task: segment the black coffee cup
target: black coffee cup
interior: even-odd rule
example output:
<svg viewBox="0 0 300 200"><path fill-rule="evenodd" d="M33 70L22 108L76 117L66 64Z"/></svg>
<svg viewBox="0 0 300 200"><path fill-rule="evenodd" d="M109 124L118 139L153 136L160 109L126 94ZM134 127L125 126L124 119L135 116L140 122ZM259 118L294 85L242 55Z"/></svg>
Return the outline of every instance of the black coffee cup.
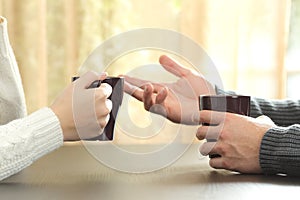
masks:
<svg viewBox="0 0 300 200"><path fill-rule="evenodd" d="M124 78L120 77L107 77L107 78L101 81L102 80L97 80L92 83L88 88L94 88L98 87L102 84L100 83L105 83L109 84L112 88L112 91L111 95L107 98L111 100L113 105L112 109L110 113L110 118L102 134L96 137L88 139L89 140L99 140L104 141L109 140L113 140L114 133L115 123L119 109L122 103L123 98ZM74 81L80 77L72 77L72 81Z"/></svg>
<svg viewBox="0 0 300 200"><path fill-rule="evenodd" d="M200 110L212 110L222 112L228 112L242 115L249 116L250 112L250 96L236 95L201 95L199 98L199 106ZM220 157L220 155L215 154L208 156L211 158ZM203 123L203 125L210 126L214 126L214 124L211 124ZM211 140L206 140L209 142L213 142L217 140L215 140L209 139Z"/></svg>

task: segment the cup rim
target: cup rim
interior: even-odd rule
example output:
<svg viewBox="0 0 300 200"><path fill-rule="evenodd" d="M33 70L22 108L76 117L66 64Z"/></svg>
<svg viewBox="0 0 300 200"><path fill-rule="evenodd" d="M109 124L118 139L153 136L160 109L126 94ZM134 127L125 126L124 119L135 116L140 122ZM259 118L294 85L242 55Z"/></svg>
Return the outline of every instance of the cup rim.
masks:
<svg viewBox="0 0 300 200"><path fill-rule="evenodd" d="M198 97L203 98L249 98L252 96L244 95L201 95Z"/></svg>
<svg viewBox="0 0 300 200"><path fill-rule="evenodd" d="M124 79L124 77L110 76L108 76L104 79Z"/></svg>
<svg viewBox="0 0 300 200"><path fill-rule="evenodd" d="M124 77L112 76L108 76L103 80L108 79L124 79ZM72 81L74 81L79 78L81 77L79 76L72 76Z"/></svg>

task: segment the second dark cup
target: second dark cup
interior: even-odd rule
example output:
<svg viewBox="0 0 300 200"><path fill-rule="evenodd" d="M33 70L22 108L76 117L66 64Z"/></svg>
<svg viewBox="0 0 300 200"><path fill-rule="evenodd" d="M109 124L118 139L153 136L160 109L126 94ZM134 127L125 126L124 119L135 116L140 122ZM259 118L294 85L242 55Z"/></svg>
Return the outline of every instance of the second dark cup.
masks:
<svg viewBox="0 0 300 200"><path fill-rule="evenodd" d="M212 110L222 112L228 112L248 116L250 115L250 96L234 95L203 95L199 97L199 109L202 110ZM213 155L208 156L211 158L220 157L220 155L213 154L215 155ZM205 124L205 123L202 125L208 125L213 126L213 124ZM214 141L210 140L208 141L212 142Z"/></svg>

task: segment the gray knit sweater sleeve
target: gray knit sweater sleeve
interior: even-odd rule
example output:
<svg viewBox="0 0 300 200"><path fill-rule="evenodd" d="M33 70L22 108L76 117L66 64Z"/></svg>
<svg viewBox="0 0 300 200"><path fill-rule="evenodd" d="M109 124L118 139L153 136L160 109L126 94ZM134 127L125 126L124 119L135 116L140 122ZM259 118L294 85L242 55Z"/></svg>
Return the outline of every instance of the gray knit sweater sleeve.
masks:
<svg viewBox="0 0 300 200"><path fill-rule="evenodd" d="M300 100L269 100L258 98L253 97L251 100L251 108L250 117L257 117L261 115L265 115L271 118L277 126L272 128L266 132L262 140L260 148L260 165L262 169L265 174L285 174L289 175L300 176ZM234 94L231 92L225 92L217 88L217 94Z"/></svg>

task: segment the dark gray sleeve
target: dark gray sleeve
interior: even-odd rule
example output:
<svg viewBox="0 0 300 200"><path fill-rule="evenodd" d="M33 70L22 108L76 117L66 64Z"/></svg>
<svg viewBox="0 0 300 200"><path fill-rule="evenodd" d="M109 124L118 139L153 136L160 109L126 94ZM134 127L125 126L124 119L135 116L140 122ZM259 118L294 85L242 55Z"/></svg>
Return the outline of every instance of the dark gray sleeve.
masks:
<svg viewBox="0 0 300 200"><path fill-rule="evenodd" d="M274 127L267 131L262 140L260 150L260 165L262 169L265 174L278 174L280 173L289 175L300 176L300 124L296 124L288 127Z"/></svg>
<svg viewBox="0 0 300 200"><path fill-rule="evenodd" d="M257 117L261 115L265 115L271 118L277 126L272 128L266 132L262 140L260 148L260 165L262 169L265 174L285 174L289 175L300 176L300 100L268 100L259 98L251 97L251 108L250 117ZM226 92L216 88L217 94L236 94L232 92Z"/></svg>
<svg viewBox="0 0 300 200"><path fill-rule="evenodd" d="M295 124L300 124L300 101L298 100L288 100L290 99L282 100L267 100L259 98L251 98L251 110L250 115L253 117L257 117L261 115L265 115L271 118L274 123L279 126L283 126L286 127Z"/></svg>
<svg viewBox="0 0 300 200"><path fill-rule="evenodd" d="M300 109L300 105L299 100L266 100L257 98L253 98L251 102L251 116L256 117L263 114L271 118L275 123L279 127L274 127L267 131L264 136L261 143L260 150L260 165L262 169L265 174L276 174L280 173L290 175L300 176Z"/></svg>

